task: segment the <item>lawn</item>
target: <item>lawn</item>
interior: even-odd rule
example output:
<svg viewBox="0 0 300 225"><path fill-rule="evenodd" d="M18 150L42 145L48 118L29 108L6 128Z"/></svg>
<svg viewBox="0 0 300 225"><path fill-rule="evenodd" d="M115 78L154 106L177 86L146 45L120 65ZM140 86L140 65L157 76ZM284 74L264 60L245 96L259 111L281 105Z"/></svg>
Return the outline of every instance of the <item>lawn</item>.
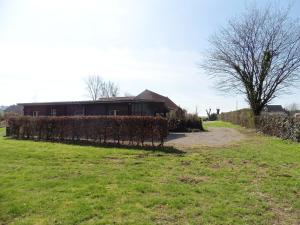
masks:
<svg viewBox="0 0 300 225"><path fill-rule="evenodd" d="M292 143L274 138L258 136L247 132L248 137L245 141L226 148L209 148L205 147L191 150L186 153L169 153L158 151L107 148L27 141L13 140L0 137L0 224L148 224L288 224L299 224L300 218L300 144ZM216 122L208 126L229 126L225 123Z"/></svg>

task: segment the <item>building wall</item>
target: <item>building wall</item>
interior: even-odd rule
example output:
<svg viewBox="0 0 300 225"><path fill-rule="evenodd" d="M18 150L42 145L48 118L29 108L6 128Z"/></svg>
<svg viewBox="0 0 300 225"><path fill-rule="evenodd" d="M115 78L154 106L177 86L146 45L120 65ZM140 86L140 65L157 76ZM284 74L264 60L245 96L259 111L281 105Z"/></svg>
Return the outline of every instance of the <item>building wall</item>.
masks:
<svg viewBox="0 0 300 225"><path fill-rule="evenodd" d="M163 114L167 111L165 108L163 103L103 103L101 104L83 104L61 105L51 105L29 106L24 106L24 115L33 116L33 112L38 112L38 116L51 116L52 109L56 109L56 116L68 116L85 115L89 116L96 115L127 115L150 116L154 116L158 113Z"/></svg>
<svg viewBox="0 0 300 225"><path fill-rule="evenodd" d="M34 116L33 115L34 112L38 112L38 116L51 116L52 114L51 115L52 110L56 110L56 116L65 116L80 115L84 115L84 106L82 105L42 105L38 106L24 106L24 115L30 116Z"/></svg>
<svg viewBox="0 0 300 225"><path fill-rule="evenodd" d="M70 105L66 105L65 108L65 114L63 115L70 116L78 116L85 115L85 106L81 104L74 104Z"/></svg>
<svg viewBox="0 0 300 225"><path fill-rule="evenodd" d="M38 115L48 115L48 107L44 106L24 106L24 115L28 116L32 116L34 111L36 111L40 114Z"/></svg>
<svg viewBox="0 0 300 225"><path fill-rule="evenodd" d="M153 103L133 103L132 108L132 113L133 115L144 116L154 116L157 114L165 114L167 111L163 103L155 103L151 102Z"/></svg>
<svg viewBox="0 0 300 225"><path fill-rule="evenodd" d="M85 105L85 115L91 116L96 115L106 115L107 113L107 109L106 105L102 104L92 104L88 105Z"/></svg>

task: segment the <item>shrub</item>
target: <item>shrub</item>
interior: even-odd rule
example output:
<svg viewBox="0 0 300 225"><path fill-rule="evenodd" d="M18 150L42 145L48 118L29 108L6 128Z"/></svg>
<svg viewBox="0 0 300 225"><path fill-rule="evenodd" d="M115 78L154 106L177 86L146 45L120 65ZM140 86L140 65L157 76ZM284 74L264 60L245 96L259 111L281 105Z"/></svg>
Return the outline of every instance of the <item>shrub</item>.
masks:
<svg viewBox="0 0 300 225"><path fill-rule="evenodd" d="M202 131L204 130L202 124L202 119L196 115L187 114L185 117L181 118L175 118L177 117L169 118L168 117L169 130L172 132L185 132L198 131Z"/></svg>
<svg viewBox="0 0 300 225"><path fill-rule="evenodd" d="M217 113L214 113L210 114L210 115L208 119L210 121L214 121L218 120L218 114Z"/></svg>
<svg viewBox="0 0 300 225"><path fill-rule="evenodd" d="M127 141L130 144L145 145L143 144L147 141L151 142L154 146L154 142L159 142L162 146L168 134L168 124L166 119L159 117L124 116L103 116L63 117L40 117L18 116L8 117L9 136L16 138L36 139L40 140L75 141L89 141L103 143L112 142L120 144Z"/></svg>

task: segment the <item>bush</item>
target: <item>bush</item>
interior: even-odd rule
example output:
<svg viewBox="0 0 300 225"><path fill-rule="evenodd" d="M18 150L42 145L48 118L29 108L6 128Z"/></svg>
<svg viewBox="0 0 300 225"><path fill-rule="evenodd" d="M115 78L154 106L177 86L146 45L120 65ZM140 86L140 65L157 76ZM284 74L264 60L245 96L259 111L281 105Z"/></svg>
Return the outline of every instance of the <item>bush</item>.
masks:
<svg viewBox="0 0 300 225"><path fill-rule="evenodd" d="M210 114L210 115L208 119L210 121L214 121L218 120L218 114L217 113L214 113Z"/></svg>
<svg viewBox="0 0 300 225"><path fill-rule="evenodd" d="M144 145L144 142L151 142L153 146L155 142L159 142L162 147L164 140L168 134L168 124L166 119L159 117L123 116L103 116L61 117L40 117L18 116L8 117L9 136L16 138L29 139L67 141L89 141L103 143L112 142L120 144L126 142L130 144Z"/></svg>
<svg viewBox="0 0 300 225"><path fill-rule="evenodd" d="M202 131L204 130L202 124L202 119L196 115L187 115L183 118L170 118L168 119L169 129L172 132L187 132L198 131Z"/></svg>

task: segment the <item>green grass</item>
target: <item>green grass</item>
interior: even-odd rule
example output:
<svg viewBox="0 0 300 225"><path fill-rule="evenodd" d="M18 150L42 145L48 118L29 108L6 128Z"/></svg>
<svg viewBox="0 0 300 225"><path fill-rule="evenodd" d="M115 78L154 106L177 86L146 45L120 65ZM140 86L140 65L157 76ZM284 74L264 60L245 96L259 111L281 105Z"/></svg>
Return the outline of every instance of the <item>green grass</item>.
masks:
<svg viewBox="0 0 300 225"><path fill-rule="evenodd" d="M194 149L185 154L176 154L129 149L119 149L69 145L63 144L13 140L0 137L0 224L136 224L297 224L300 220L300 145L273 138L257 136L253 134L246 141L226 148L204 148ZM229 126L216 121L208 126Z"/></svg>
<svg viewBox="0 0 300 225"><path fill-rule="evenodd" d="M239 126L231 123L220 121L207 121L203 123L204 129L207 129L211 127L219 127L234 128L240 128Z"/></svg>

